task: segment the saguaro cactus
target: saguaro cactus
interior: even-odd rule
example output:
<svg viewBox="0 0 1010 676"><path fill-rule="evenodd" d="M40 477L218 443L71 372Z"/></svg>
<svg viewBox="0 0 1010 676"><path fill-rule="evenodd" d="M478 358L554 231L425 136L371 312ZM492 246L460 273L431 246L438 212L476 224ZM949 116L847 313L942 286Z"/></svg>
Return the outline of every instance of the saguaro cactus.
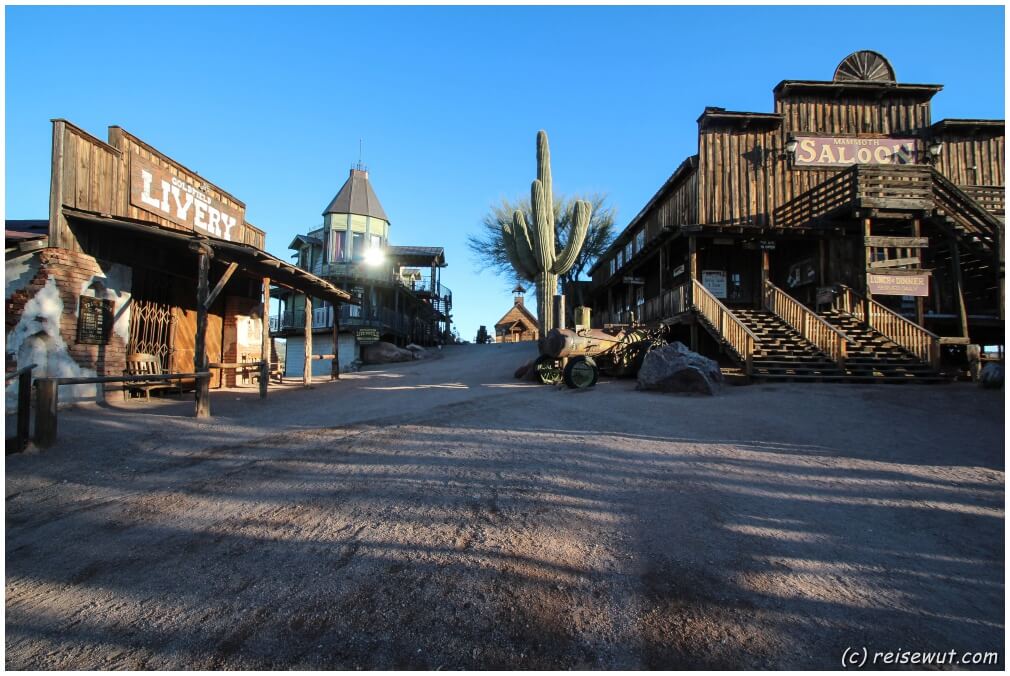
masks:
<svg viewBox="0 0 1010 676"><path fill-rule="evenodd" d="M540 335L544 336L554 326L553 309L553 296L557 290L557 277L569 270L574 263L582 247L588 230L592 209L588 202L579 200L573 205L572 229L565 248L559 253L556 248L555 223L549 148L546 132L540 130L537 136L537 179L532 182L531 199L533 225L528 228L522 211L515 210L512 223L502 226L504 244L511 263L521 277L535 283L538 309L538 320Z"/></svg>

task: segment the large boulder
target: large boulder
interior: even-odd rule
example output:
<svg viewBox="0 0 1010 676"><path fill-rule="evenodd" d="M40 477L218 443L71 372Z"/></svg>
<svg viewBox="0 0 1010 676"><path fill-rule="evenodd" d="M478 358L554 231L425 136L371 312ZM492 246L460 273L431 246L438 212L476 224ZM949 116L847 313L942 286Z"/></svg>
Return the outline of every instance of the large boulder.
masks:
<svg viewBox="0 0 1010 676"><path fill-rule="evenodd" d="M982 367L979 379L979 385L984 388L989 389L998 389L1003 387L1004 381L1004 366L998 363L993 362L989 362Z"/></svg>
<svg viewBox="0 0 1010 676"><path fill-rule="evenodd" d="M723 377L717 362L694 352L679 341L651 350L646 356L638 373L637 390L656 390L664 392L683 392L713 395L719 391L723 382Z"/></svg>
<svg viewBox="0 0 1010 676"><path fill-rule="evenodd" d="M396 362L411 361L415 359L414 353L412 351L397 347L391 343L381 341L370 344L361 347L361 359L366 364L383 364Z"/></svg>

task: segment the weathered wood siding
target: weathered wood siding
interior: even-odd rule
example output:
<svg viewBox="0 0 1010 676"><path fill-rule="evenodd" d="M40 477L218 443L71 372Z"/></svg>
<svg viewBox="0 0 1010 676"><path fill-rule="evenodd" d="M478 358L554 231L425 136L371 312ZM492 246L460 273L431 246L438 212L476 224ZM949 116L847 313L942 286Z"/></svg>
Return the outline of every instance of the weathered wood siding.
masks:
<svg viewBox="0 0 1010 676"><path fill-rule="evenodd" d="M186 231L192 230L149 211L139 209L130 203L130 158L134 153L164 169L170 174L203 185L207 194L232 208L240 214L239 232L231 239L263 248L265 244L264 232L244 222L245 204L163 155L122 129L114 126L109 129L110 142L106 143L64 120L53 120L53 147L50 204L50 240L52 245L76 251L81 251L80 243L61 212L66 207L113 216L127 217L155 223L169 228Z"/></svg>
<svg viewBox="0 0 1010 676"><path fill-rule="evenodd" d="M780 177L781 167L776 157L781 151L781 140L775 132L758 130L739 130L720 126L701 130L699 134L699 165L697 182L699 222L703 224L746 224L762 226L767 224L767 215L774 206L774 188L782 182Z"/></svg>
<svg viewBox="0 0 1010 676"><path fill-rule="evenodd" d="M976 185L1005 186L1005 136L1002 131L992 130L985 133L959 133L951 131L945 132L942 136L944 148L936 164L937 169L957 185Z"/></svg>

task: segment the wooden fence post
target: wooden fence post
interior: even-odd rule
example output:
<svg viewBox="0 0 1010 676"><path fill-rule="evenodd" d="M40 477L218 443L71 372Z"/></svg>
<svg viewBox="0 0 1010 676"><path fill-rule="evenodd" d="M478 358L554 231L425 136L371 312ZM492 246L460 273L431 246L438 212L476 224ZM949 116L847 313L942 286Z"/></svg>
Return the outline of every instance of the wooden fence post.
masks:
<svg viewBox="0 0 1010 676"><path fill-rule="evenodd" d="M18 450L21 451L26 447L30 434L31 397L32 379L32 373L30 368L19 374L18 391L17 416L17 442Z"/></svg>
<svg viewBox="0 0 1010 676"><path fill-rule="evenodd" d="M339 315L340 305L334 302L332 305L332 324L333 358L331 362L331 380L338 380L340 376L339 355Z"/></svg>
<svg viewBox="0 0 1010 676"><path fill-rule="evenodd" d="M41 378L36 380L36 410L35 443L40 447L47 447L52 445L56 438L57 428L58 385L55 379L49 378Z"/></svg>
<svg viewBox="0 0 1010 676"><path fill-rule="evenodd" d="M313 323L312 310L312 299L310 295L306 293L305 298L304 333L304 357L303 380L303 386L309 387L312 381L312 360L313 340L312 327Z"/></svg>

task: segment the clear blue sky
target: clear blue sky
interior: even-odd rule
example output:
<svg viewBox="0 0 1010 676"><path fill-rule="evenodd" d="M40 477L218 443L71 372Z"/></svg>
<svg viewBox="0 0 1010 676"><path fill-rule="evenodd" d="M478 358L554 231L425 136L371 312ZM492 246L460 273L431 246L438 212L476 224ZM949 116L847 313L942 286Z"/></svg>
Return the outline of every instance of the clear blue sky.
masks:
<svg viewBox="0 0 1010 676"><path fill-rule="evenodd" d="M120 125L247 202L247 220L267 231L267 249L287 259L290 238L321 223L321 213L357 160L359 136L374 186L391 220L391 243L445 246L449 265L442 278L455 294L455 318L463 337L472 340L479 324L492 325L512 303L507 281L476 269L464 242L494 200L527 194L535 172L535 133L542 127L550 134L556 191L607 191L623 228L684 158L696 151L696 120L706 105L770 113L773 87L783 79L829 80L839 60L857 49L876 49L891 59L900 82L945 84L934 100L933 118L1004 118L1004 9L1000 7L783 7L507 8L193 7L6 7L6 218L39 218L47 215L52 117L63 117L104 139L108 125Z"/></svg>

